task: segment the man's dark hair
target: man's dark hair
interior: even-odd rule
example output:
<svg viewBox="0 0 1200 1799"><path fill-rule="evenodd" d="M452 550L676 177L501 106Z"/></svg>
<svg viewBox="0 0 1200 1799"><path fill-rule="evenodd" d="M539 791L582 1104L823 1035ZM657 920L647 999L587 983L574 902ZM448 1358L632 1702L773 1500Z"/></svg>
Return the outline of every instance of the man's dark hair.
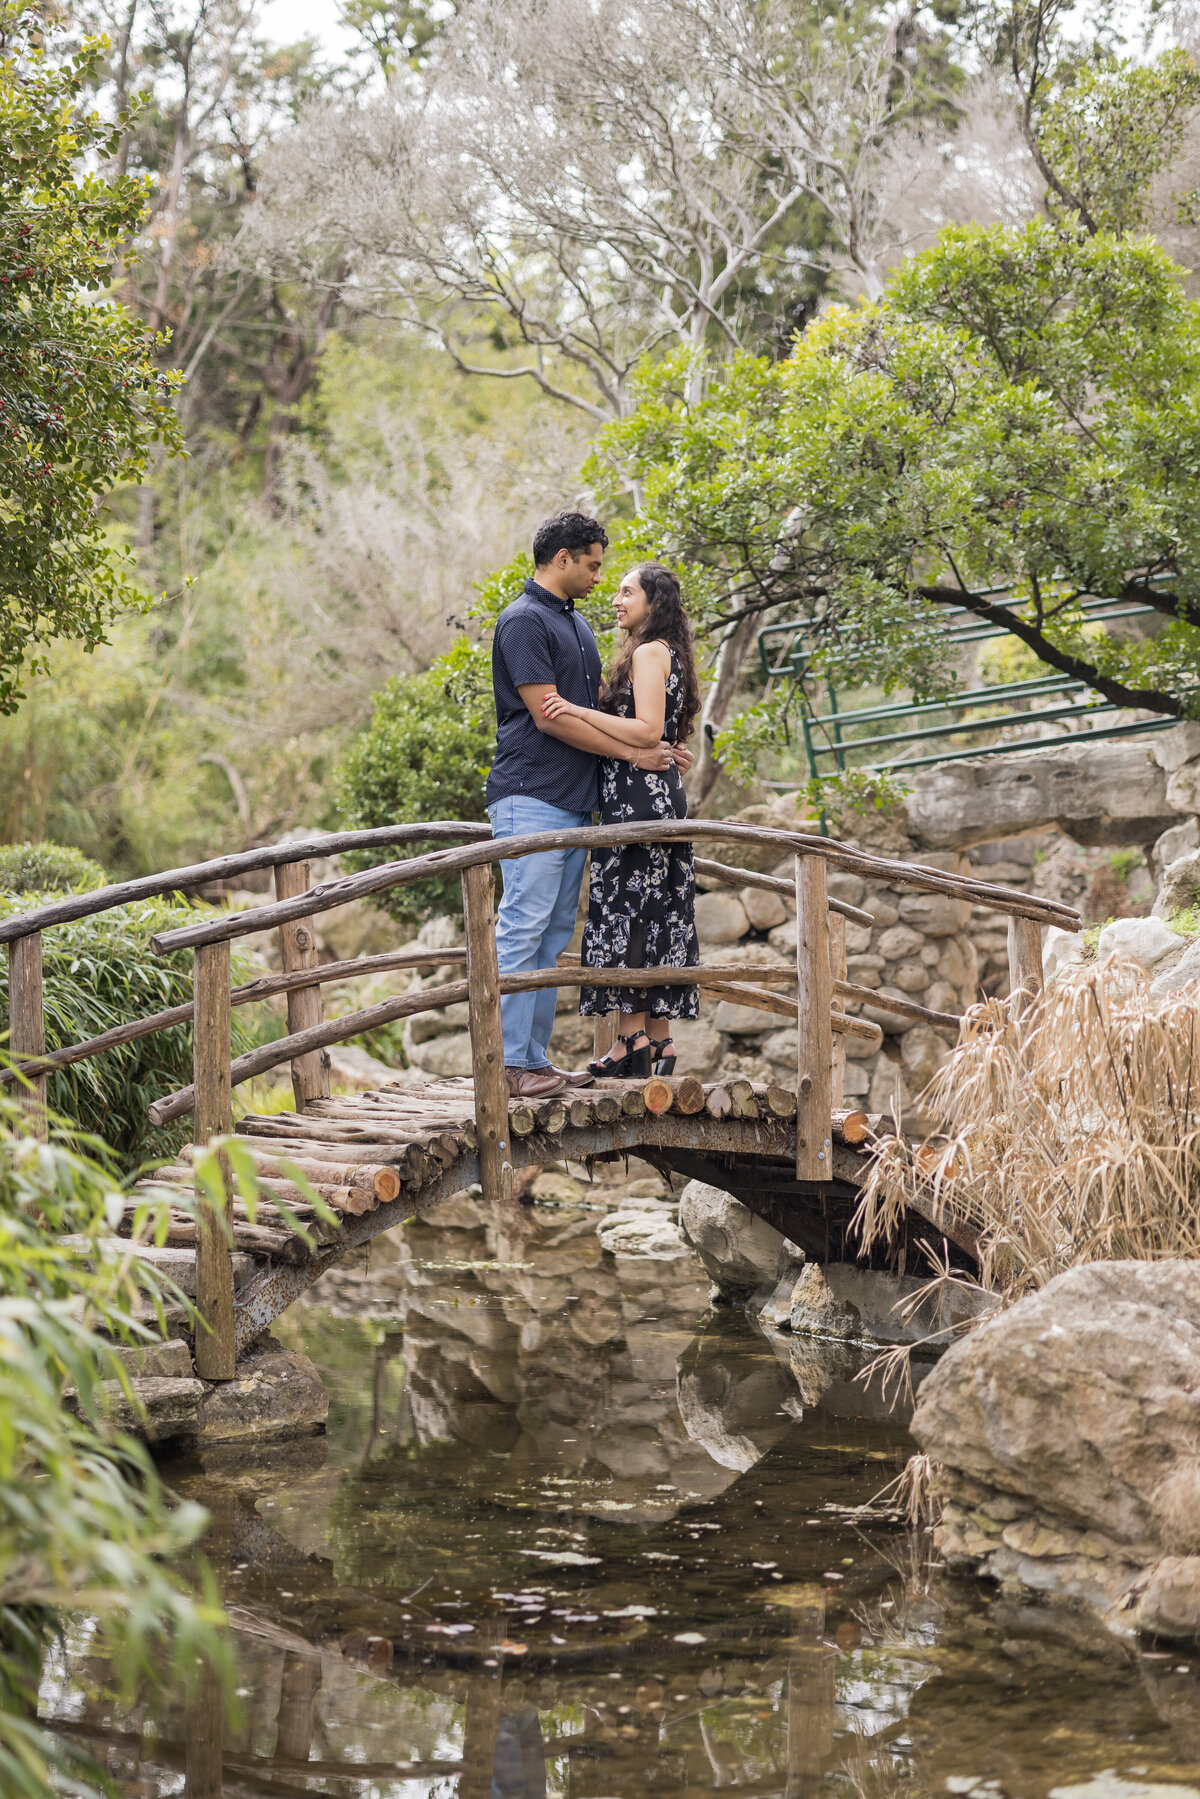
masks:
<svg viewBox="0 0 1200 1799"><path fill-rule="evenodd" d="M533 557L536 568L544 567L551 562L560 549L566 549L576 555L598 541L605 550L609 542L606 531L598 521L577 511L563 511L549 518L538 528L533 540Z"/></svg>

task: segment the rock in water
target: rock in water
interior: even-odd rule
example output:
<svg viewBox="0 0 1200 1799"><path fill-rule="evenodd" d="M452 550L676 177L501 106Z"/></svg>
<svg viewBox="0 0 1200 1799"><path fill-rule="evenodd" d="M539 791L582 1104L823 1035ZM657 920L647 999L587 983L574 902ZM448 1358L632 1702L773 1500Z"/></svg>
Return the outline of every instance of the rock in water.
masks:
<svg viewBox="0 0 1200 1799"><path fill-rule="evenodd" d="M938 1490L944 1506L936 1540L951 1564L1004 1581L1085 1599L1116 1626L1200 1641L1200 1263L1176 1261L1097 1263L1069 1271L953 1346L921 1388L911 1431L939 1468Z"/></svg>
<svg viewBox="0 0 1200 1799"><path fill-rule="evenodd" d="M679 1222L683 1240L695 1250L709 1276L724 1295L742 1300L761 1289L773 1290L790 1265L798 1272L804 1261L804 1253L732 1195L699 1180L688 1183L681 1196Z"/></svg>
<svg viewBox="0 0 1200 1799"><path fill-rule="evenodd" d="M306 1356L284 1348L268 1335L252 1345L238 1361L233 1381L207 1384L201 1401L197 1436L202 1444L244 1440L262 1440L307 1434L324 1428L329 1402L316 1368Z"/></svg>

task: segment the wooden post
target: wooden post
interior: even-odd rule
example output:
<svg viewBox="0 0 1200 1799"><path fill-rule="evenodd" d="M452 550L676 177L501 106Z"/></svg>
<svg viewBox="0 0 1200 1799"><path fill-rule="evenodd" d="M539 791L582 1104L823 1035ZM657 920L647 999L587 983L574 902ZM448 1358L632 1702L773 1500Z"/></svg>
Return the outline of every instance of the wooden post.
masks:
<svg viewBox="0 0 1200 1799"><path fill-rule="evenodd" d="M795 875L797 927L797 1038L798 1042L796 1168L798 1181L829 1181L832 1177L831 1113L832 1109L832 979L830 968L829 920L825 863L820 855L800 854L796 856Z"/></svg>
<svg viewBox="0 0 1200 1799"><path fill-rule="evenodd" d="M846 944L846 919L842 916L830 911L828 921L831 977L835 981L845 982L847 977ZM833 1106L840 1108L844 1101L846 1053L845 1036L840 1032L832 1034L831 1082L831 1097Z"/></svg>
<svg viewBox="0 0 1200 1799"><path fill-rule="evenodd" d="M494 884L491 865L483 864L463 871L462 880L467 957L468 1002L481 1186L486 1202L512 1201L513 1175L509 1134L509 1097L504 1065L494 907Z"/></svg>
<svg viewBox="0 0 1200 1799"><path fill-rule="evenodd" d="M17 1060L43 1055L46 1049L43 997L42 940L40 931L12 940L9 946L9 1053ZM28 1087L16 1082L13 1089L26 1116L26 1128L31 1136L45 1139L47 1133L46 1112L46 1076L32 1077Z"/></svg>
<svg viewBox="0 0 1200 1799"><path fill-rule="evenodd" d="M1024 1012L1041 997L1044 987L1041 934L1040 926L1033 920L1010 915L1008 926L1008 949L1010 996L1017 1017Z"/></svg>
<svg viewBox="0 0 1200 1799"><path fill-rule="evenodd" d="M231 1133L232 1127L231 1060L230 949L228 941L196 948L194 952L194 1144L202 1149L213 1138ZM195 1364L198 1377L210 1380L234 1379L236 1355L234 1343L233 1280L230 1241L215 1210L207 1203L198 1214L196 1249L198 1318L195 1343ZM227 1186L226 1211L231 1220L233 1202Z"/></svg>
<svg viewBox="0 0 1200 1799"><path fill-rule="evenodd" d="M327 1051L315 1050L298 1057L290 1063L296 1110L302 1112L309 1101L330 1097ZM300 919L283 924L280 929L283 971L316 967L318 957L312 919ZM320 986L289 992L287 1000L288 1035L321 1024L324 1018L322 992ZM279 864L274 871L276 901L288 899L307 890L311 881L308 862Z"/></svg>

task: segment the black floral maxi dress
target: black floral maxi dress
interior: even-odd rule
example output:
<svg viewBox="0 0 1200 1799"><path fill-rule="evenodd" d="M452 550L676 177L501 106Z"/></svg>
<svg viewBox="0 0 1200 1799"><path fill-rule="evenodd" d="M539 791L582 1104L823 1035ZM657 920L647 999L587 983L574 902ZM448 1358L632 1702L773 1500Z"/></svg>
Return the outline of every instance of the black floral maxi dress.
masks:
<svg viewBox="0 0 1200 1799"><path fill-rule="evenodd" d="M700 959L694 916L695 884L693 846L689 843L631 845L592 852L589 882L589 912L583 935L581 957L583 967L694 966ZM600 759L601 802L600 822L604 825L687 818L687 803L679 770L673 766L661 773L636 769L627 760ZM613 1011L648 1012L652 1017L693 1019L698 1016L698 988L691 986L581 989L580 1014L592 1016ZM682 670L672 649L663 734L668 743L676 741L683 690ZM614 698L613 714L624 719L636 716L632 688L628 681Z"/></svg>

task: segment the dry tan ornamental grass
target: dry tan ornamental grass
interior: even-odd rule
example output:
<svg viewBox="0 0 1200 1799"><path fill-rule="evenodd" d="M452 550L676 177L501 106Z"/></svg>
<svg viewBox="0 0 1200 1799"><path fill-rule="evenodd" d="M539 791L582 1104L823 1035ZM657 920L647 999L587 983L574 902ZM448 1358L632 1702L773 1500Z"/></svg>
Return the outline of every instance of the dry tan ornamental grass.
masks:
<svg viewBox="0 0 1200 1799"><path fill-rule="evenodd" d="M864 1246L893 1235L900 1214L916 1195L978 1233L981 1283L1014 1298L1041 1286L1067 1268L1093 1260L1197 1257L1200 1246L1200 989L1154 999L1139 965L1114 957L1061 978L1019 1023L999 1000L973 1008L964 1019L958 1047L921 1097L924 1109L936 1122L936 1132L914 1152L900 1137L888 1142L872 1168L856 1218Z"/></svg>

